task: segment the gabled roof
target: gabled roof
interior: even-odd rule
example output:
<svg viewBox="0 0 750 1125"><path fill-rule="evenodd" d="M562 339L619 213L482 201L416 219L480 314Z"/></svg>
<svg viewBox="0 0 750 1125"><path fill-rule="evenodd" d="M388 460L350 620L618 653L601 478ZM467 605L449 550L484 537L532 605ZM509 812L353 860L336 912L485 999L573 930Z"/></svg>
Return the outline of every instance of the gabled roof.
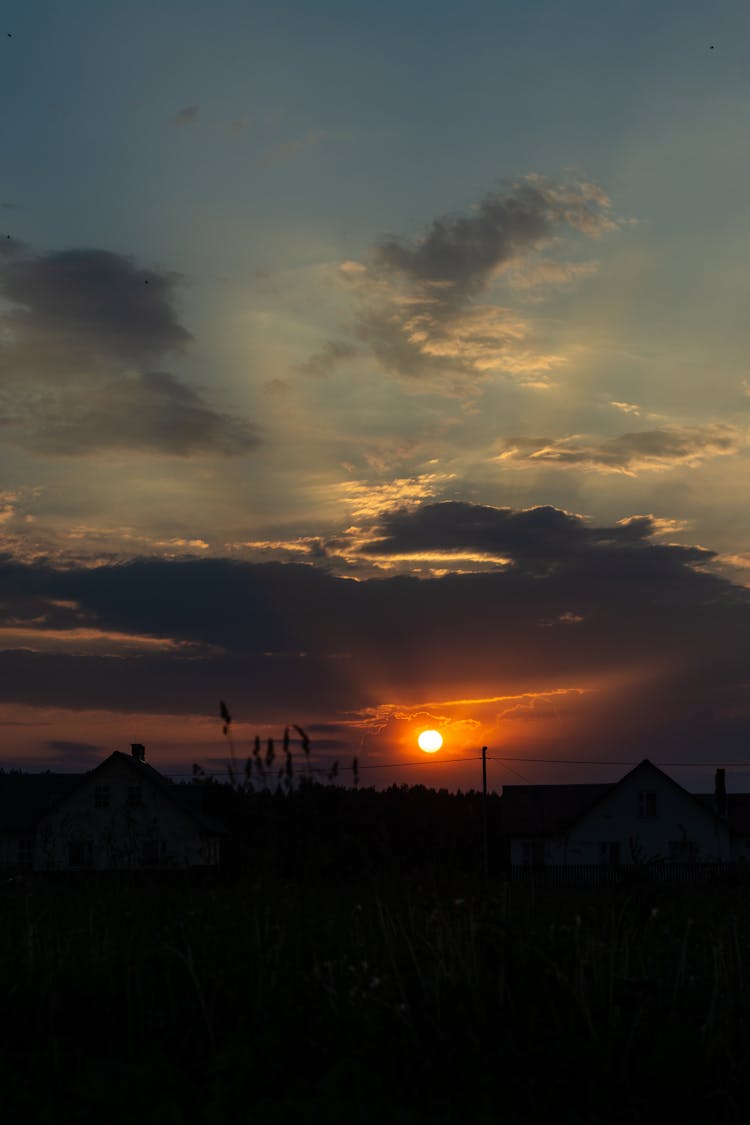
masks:
<svg viewBox="0 0 750 1125"><path fill-rule="evenodd" d="M202 831L217 835L227 835L227 828L214 818L202 813L203 795L192 791L189 786L180 786L170 783L162 774L147 763L121 751L116 751L87 774L80 777L81 781L91 779L94 775L103 770L113 761L125 763L132 773L134 778L139 781L145 779L156 787L174 804L194 821Z"/></svg>
<svg viewBox="0 0 750 1125"><path fill-rule="evenodd" d="M33 832L39 821L84 784L89 784L114 761L124 763L138 781L145 780L153 785L196 824L201 831L215 835L227 835L227 828L214 818L203 813L203 794L193 791L190 786L171 785L155 768L120 751L115 751L100 764L86 773L0 774L0 834Z"/></svg>
<svg viewBox="0 0 750 1125"><path fill-rule="evenodd" d="M705 806L697 799L696 795L688 791L671 777L648 759L643 759L612 786L613 790L623 785L637 773L644 771L657 774L660 780L665 782L682 796L700 807L702 812L710 811L714 815L712 810L706 810Z"/></svg>
<svg viewBox="0 0 750 1125"><path fill-rule="evenodd" d="M596 805L639 771L646 769L657 774L664 781L706 812L713 814L713 798L691 794L666 773L647 759L643 760L616 782L604 784L521 786L513 785L503 786L502 801L502 815L503 833L509 836L557 836L567 831ZM750 795L734 794L729 797L729 824L733 831L750 831ZM747 828L736 828L732 820L733 812Z"/></svg>

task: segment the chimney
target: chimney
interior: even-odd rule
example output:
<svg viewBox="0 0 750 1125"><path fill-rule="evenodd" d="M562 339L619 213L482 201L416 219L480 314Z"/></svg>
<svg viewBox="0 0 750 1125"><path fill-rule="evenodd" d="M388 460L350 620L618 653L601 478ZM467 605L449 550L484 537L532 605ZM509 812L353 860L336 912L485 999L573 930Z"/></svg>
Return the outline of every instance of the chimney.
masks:
<svg viewBox="0 0 750 1125"><path fill-rule="evenodd" d="M722 819L726 819L727 815L727 799L725 777L725 768L717 768L715 772L714 806L716 814Z"/></svg>
<svg viewBox="0 0 750 1125"><path fill-rule="evenodd" d="M141 744L131 744L131 757L137 761L144 762L145 760L145 746Z"/></svg>

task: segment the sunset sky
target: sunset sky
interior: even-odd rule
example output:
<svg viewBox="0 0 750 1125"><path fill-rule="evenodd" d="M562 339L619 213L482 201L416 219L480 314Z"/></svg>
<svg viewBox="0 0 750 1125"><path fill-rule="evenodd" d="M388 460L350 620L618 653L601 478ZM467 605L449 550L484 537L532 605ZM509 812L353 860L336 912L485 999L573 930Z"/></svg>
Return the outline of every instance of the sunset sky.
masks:
<svg viewBox="0 0 750 1125"><path fill-rule="evenodd" d="M750 426L750 69L750 9L746 3L431 0L117 3L8 0L0 44L0 760L7 766L78 770L137 740L165 772L221 768L227 753L217 702L228 701L238 754L292 722L310 731L316 763L403 764L362 775L364 781L476 786L476 763L447 762L491 748L491 782L616 780L624 767L553 766L527 758L750 764ZM712 765L669 770L688 788L710 788ZM415 744L424 726L441 730L445 747L430 759ZM750 775L730 767L729 788L750 790Z"/></svg>

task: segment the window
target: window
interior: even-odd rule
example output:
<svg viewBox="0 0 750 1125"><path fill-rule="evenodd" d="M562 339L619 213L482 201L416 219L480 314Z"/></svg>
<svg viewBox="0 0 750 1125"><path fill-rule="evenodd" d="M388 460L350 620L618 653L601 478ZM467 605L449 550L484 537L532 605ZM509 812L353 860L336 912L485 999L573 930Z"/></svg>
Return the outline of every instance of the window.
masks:
<svg viewBox="0 0 750 1125"><path fill-rule="evenodd" d="M620 862L620 842L601 842L599 849L600 853L599 860L601 865L612 866L619 866Z"/></svg>
<svg viewBox="0 0 750 1125"><path fill-rule="evenodd" d="M656 793L653 791L638 791L638 815L639 819L646 819L656 817Z"/></svg>
<svg viewBox="0 0 750 1125"><path fill-rule="evenodd" d="M33 865L33 839L19 839L18 844L18 867L30 869Z"/></svg>
<svg viewBox="0 0 750 1125"><path fill-rule="evenodd" d="M94 803L96 808L106 808L110 806L110 785L100 784L95 786L94 797Z"/></svg>
<svg viewBox="0 0 750 1125"><path fill-rule="evenodd" d="M522 863L526 866L543 866L545 862L545 845L543 840L522 841Z"/></svg>
<svg viewBox="0 0 750 1125"><path fill-rule="evenodd" d="M68 866L72 868L89 868L93 866L93 850L92 841L88 840L80 840L76 841L70 841L68 847Z"/></svg>
<svg viewBox="0 0 750 1125"><path fill-rule="evenodd" d="M128 787L127 805L130 807L139 807L142 803L142 793L140 785Z"/></svg>

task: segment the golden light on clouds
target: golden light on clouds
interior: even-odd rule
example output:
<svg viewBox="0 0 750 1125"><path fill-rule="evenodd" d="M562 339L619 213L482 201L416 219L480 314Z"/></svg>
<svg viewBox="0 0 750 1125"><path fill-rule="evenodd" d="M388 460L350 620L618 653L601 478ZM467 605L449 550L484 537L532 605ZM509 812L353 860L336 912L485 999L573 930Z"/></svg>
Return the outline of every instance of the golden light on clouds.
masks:
<svg viewBox="0 0 750 1125"><path fill-rule="evenodd" d="M340 482L334 489L337 496L348 508L353 519L367 518L372 519L395 507L414 506L434 497L443 485L453 479L453 474L439 473L429 473L409 477L397 478L383 483L373 484L364 480L352 480Z"/></svg>
<svg viewBox="0 0 750 1125"><path fill-rule="evenodd" d="M106 655L113 656L142 653L189 653L216 651L215 647L195 644L170 638L92 628L54 629L35 623L30 625L20 624L0 626L0 652L18 650L40 653L47 652Z"/></svg>

